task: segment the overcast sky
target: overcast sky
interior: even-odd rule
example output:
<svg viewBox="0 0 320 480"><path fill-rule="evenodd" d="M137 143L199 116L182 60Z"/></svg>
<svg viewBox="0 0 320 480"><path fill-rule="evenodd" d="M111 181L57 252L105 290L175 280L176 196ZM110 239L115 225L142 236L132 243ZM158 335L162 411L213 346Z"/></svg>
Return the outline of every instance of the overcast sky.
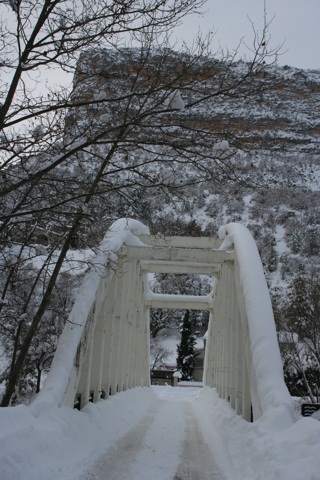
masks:
<svg viewBox="0 0 320 480"><path fill-rule="evenodd" d="M274 16L269 32L272 38L270 44L274 47L283 43L283 55L277 60L280 65L286 65L307 69L320 69L320 0L267 0L267 19L271 20ZM253 34L248 15L260 33L263 27L264 0L208 0L203 9L203 14L190 16L185 18L182 25L173 33L173 38L182 38L191 43L200 28L204 34L214 27L216 32L214 39L214 45L217 49L220 43L223 48L227 46L229 50L235 49L243 36L248 45L252 44ZM47 77L50 84L61 83L67 85L72 82L72 76L57 70L44 75L42 84Z"/></svg>
<svg viewBox="0 0 320 480"><path fill-rule="evenodd" d="M271 44L275 46L285 41L283 51L287 50L279 59L279 64L294 66L300 68L320 69L320 0L267 0L267 15L269 20L276 15L270 27L270 32L272 39ZM199 28L205 32L214 26L216 31L215 41L218 46L219 39L222 45L232 49L236 47L240 38L244 36L247 43L252 42L252 31L250 23L247 17L248 15L254 23L257 29L261 32L263 25L264 0L208 0L205 8L206 12L201 16L193 16L184 20L184 25L178 29L178 34L189 40L195 36Z"/></svg>

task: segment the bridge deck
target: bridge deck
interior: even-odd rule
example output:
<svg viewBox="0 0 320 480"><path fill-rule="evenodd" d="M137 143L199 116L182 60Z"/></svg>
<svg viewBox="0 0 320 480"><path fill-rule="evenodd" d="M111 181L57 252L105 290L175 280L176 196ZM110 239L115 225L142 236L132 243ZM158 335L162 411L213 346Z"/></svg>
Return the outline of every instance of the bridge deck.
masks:
<svg viewBox="0 0 320 480"><path fill-rule="evenodd" d="M169 395L167 389L159 387L158 392L158 399L149 409L137 427L132 429L111 448L89 469L81 476L80 480L91 478L98 480L192 480L223 480L227 478L212 454L212 445L221 461L221 453L225 458L225 452L221 452L220 440L213 431L209 446L204 439L204 435L193 408L193 401L200 388L184 389L172 389Z"/></svg>

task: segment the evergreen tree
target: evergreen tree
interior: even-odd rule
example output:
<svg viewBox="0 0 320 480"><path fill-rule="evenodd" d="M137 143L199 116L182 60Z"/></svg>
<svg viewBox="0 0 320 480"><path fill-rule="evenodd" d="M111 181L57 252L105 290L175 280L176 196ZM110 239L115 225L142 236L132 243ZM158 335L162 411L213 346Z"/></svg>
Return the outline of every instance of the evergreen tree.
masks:
<svg viewBox="0 0 320 480"><path fill-rule="evenodd" d="M277 253L275 249L275 240L271 245L267 260L267 265L269 272L274 272L277 270L278 262L278 257Z"/></svg>
<svg viewBox="0 0 320 480"><path fill-rule="evenodd" d="M307 330L311 312L309 297L309 291L306 279L304 276L300 275L294 279L289 289L288 296L288 302L287 307L285 312L287 320L294 327L294 331L298 334L300 338L304 337Z"/></svg>
<svg viewBox="0 0 320 480"><path fill-rule="evenodd" d="M195 359L196 355L194 345L195 347L195 338L192 331L192 326L190 316L190 312L191 311L187 310L184 317L181 333L181 339L180 343L177 347L177 369L181 372L182 376L182 380L192 380L192 375L195 365Z"/></svg>
<svg viewBox="0 0 320 480"><path fill-rule="evenodd" d="M300 252L301 250L302 244L301 231L298 229L300 228L295 228L292 233L290 245L293 253L296 254Z"/></svg>
<svg viewBox="0 0 320 480"><path fill-rule="evenodd" d="M283 281L288 275L290 275L291 270L290 269L290 261L289 254L286 252L282 254L280 258L281 266L281 277Z"/></svg>
<svg viewBox="0 0 320 480"><path fill-rule="evenodd" d="M311 224L306 227L304 243L304 250L307 256L316 256L318 255L320 250L319 235L319 228L317 225Z"/></svg>

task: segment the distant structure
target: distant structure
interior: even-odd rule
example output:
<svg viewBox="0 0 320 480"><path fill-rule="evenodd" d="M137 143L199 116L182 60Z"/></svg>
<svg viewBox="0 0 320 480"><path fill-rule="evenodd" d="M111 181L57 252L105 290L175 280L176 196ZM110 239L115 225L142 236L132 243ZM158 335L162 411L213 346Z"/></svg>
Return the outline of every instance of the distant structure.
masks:
<svg viewBox="0 0 320 480"><path fill-rule="evenodd" d="M151 385L156 385L163 386L167 385L170 386L174 386L174 381L173 377L175 370L173 366L170 370L169 368L161 370L155 370L151 371L150 376Z"/></svg>

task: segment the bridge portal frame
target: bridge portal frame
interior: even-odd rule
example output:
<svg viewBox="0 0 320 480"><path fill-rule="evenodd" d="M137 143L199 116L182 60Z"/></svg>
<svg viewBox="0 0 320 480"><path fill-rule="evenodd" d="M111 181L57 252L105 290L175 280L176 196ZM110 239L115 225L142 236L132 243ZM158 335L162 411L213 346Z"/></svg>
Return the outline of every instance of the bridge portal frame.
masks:
<svg viewBox="0 0 320 480"><path fill-rule="evenodd" d="M292 409L290 397L283 381L283 374L270 301L259 256L254 241L243 225L230 224L223 229L221 239L184 237L161 237L149 235L148 229L138 221L122 219L113 225L100 246L101 252L95 260L93 268L86 278L70 316L70 321L61 337L51 370L40 395L40 400L52 396L57 404L73 407L76 398L81 398L81 408L90 401L96 402L101 399L136 386L150 386L149 361L149 329L148 312L150 308L175 308L208 310L210 314L204 369L204 385L216 388L219 396L228 402L247 421L256 420L273 407L287 412L288 422L292 421ZM151 272L168 273L202 273L216 276L213 291L207 296L158 295L150 291L146 275ZM259 263L260 267L250 271L251 256L254 264ZM273 360L268 364L269 349Z"/></svg>
<svg viewBox="0 0 320 480"><path fill-rule="evenodd" d="M90 333L86 332L84 341L88 346L81 372L70 393L62 401L72 406L75 397L81 397L81 407L90 401L94 402L138 385L150 386L149 361L149 331L148 312L150 308L172 308L210 311L210 316L204 374L204 384L216 388L220 396L234 405L237 412L247 420L251 421L251 407L252 403L248 377L252 362L241 341L237 343L236 357L238 361L236 373L235 368L234 354L229 352L228 342L231 337L230 328L236 328L242 332L241 315L236 306L236 288L233 279L235 256L234 250L222 251L217 248L222 243L217 240L184 237L162 238L155 236L139 236L144 246L124 246L118 252L118 267L111 280L106 276L105 283L110 282L107 289L103 288L98 292L95 310L92 314L92 326ZM199 273L216 276L215 289L207 296L162 295L151 292L148 285L147 274L152 272L181 274L186 273ZM230 320L236 309L236 327ZM259 416L260 406L255 407L255 419ZM91 341L87 341L87 335L91 335ZM222 294L223 301L219 300Z"/></svg>

